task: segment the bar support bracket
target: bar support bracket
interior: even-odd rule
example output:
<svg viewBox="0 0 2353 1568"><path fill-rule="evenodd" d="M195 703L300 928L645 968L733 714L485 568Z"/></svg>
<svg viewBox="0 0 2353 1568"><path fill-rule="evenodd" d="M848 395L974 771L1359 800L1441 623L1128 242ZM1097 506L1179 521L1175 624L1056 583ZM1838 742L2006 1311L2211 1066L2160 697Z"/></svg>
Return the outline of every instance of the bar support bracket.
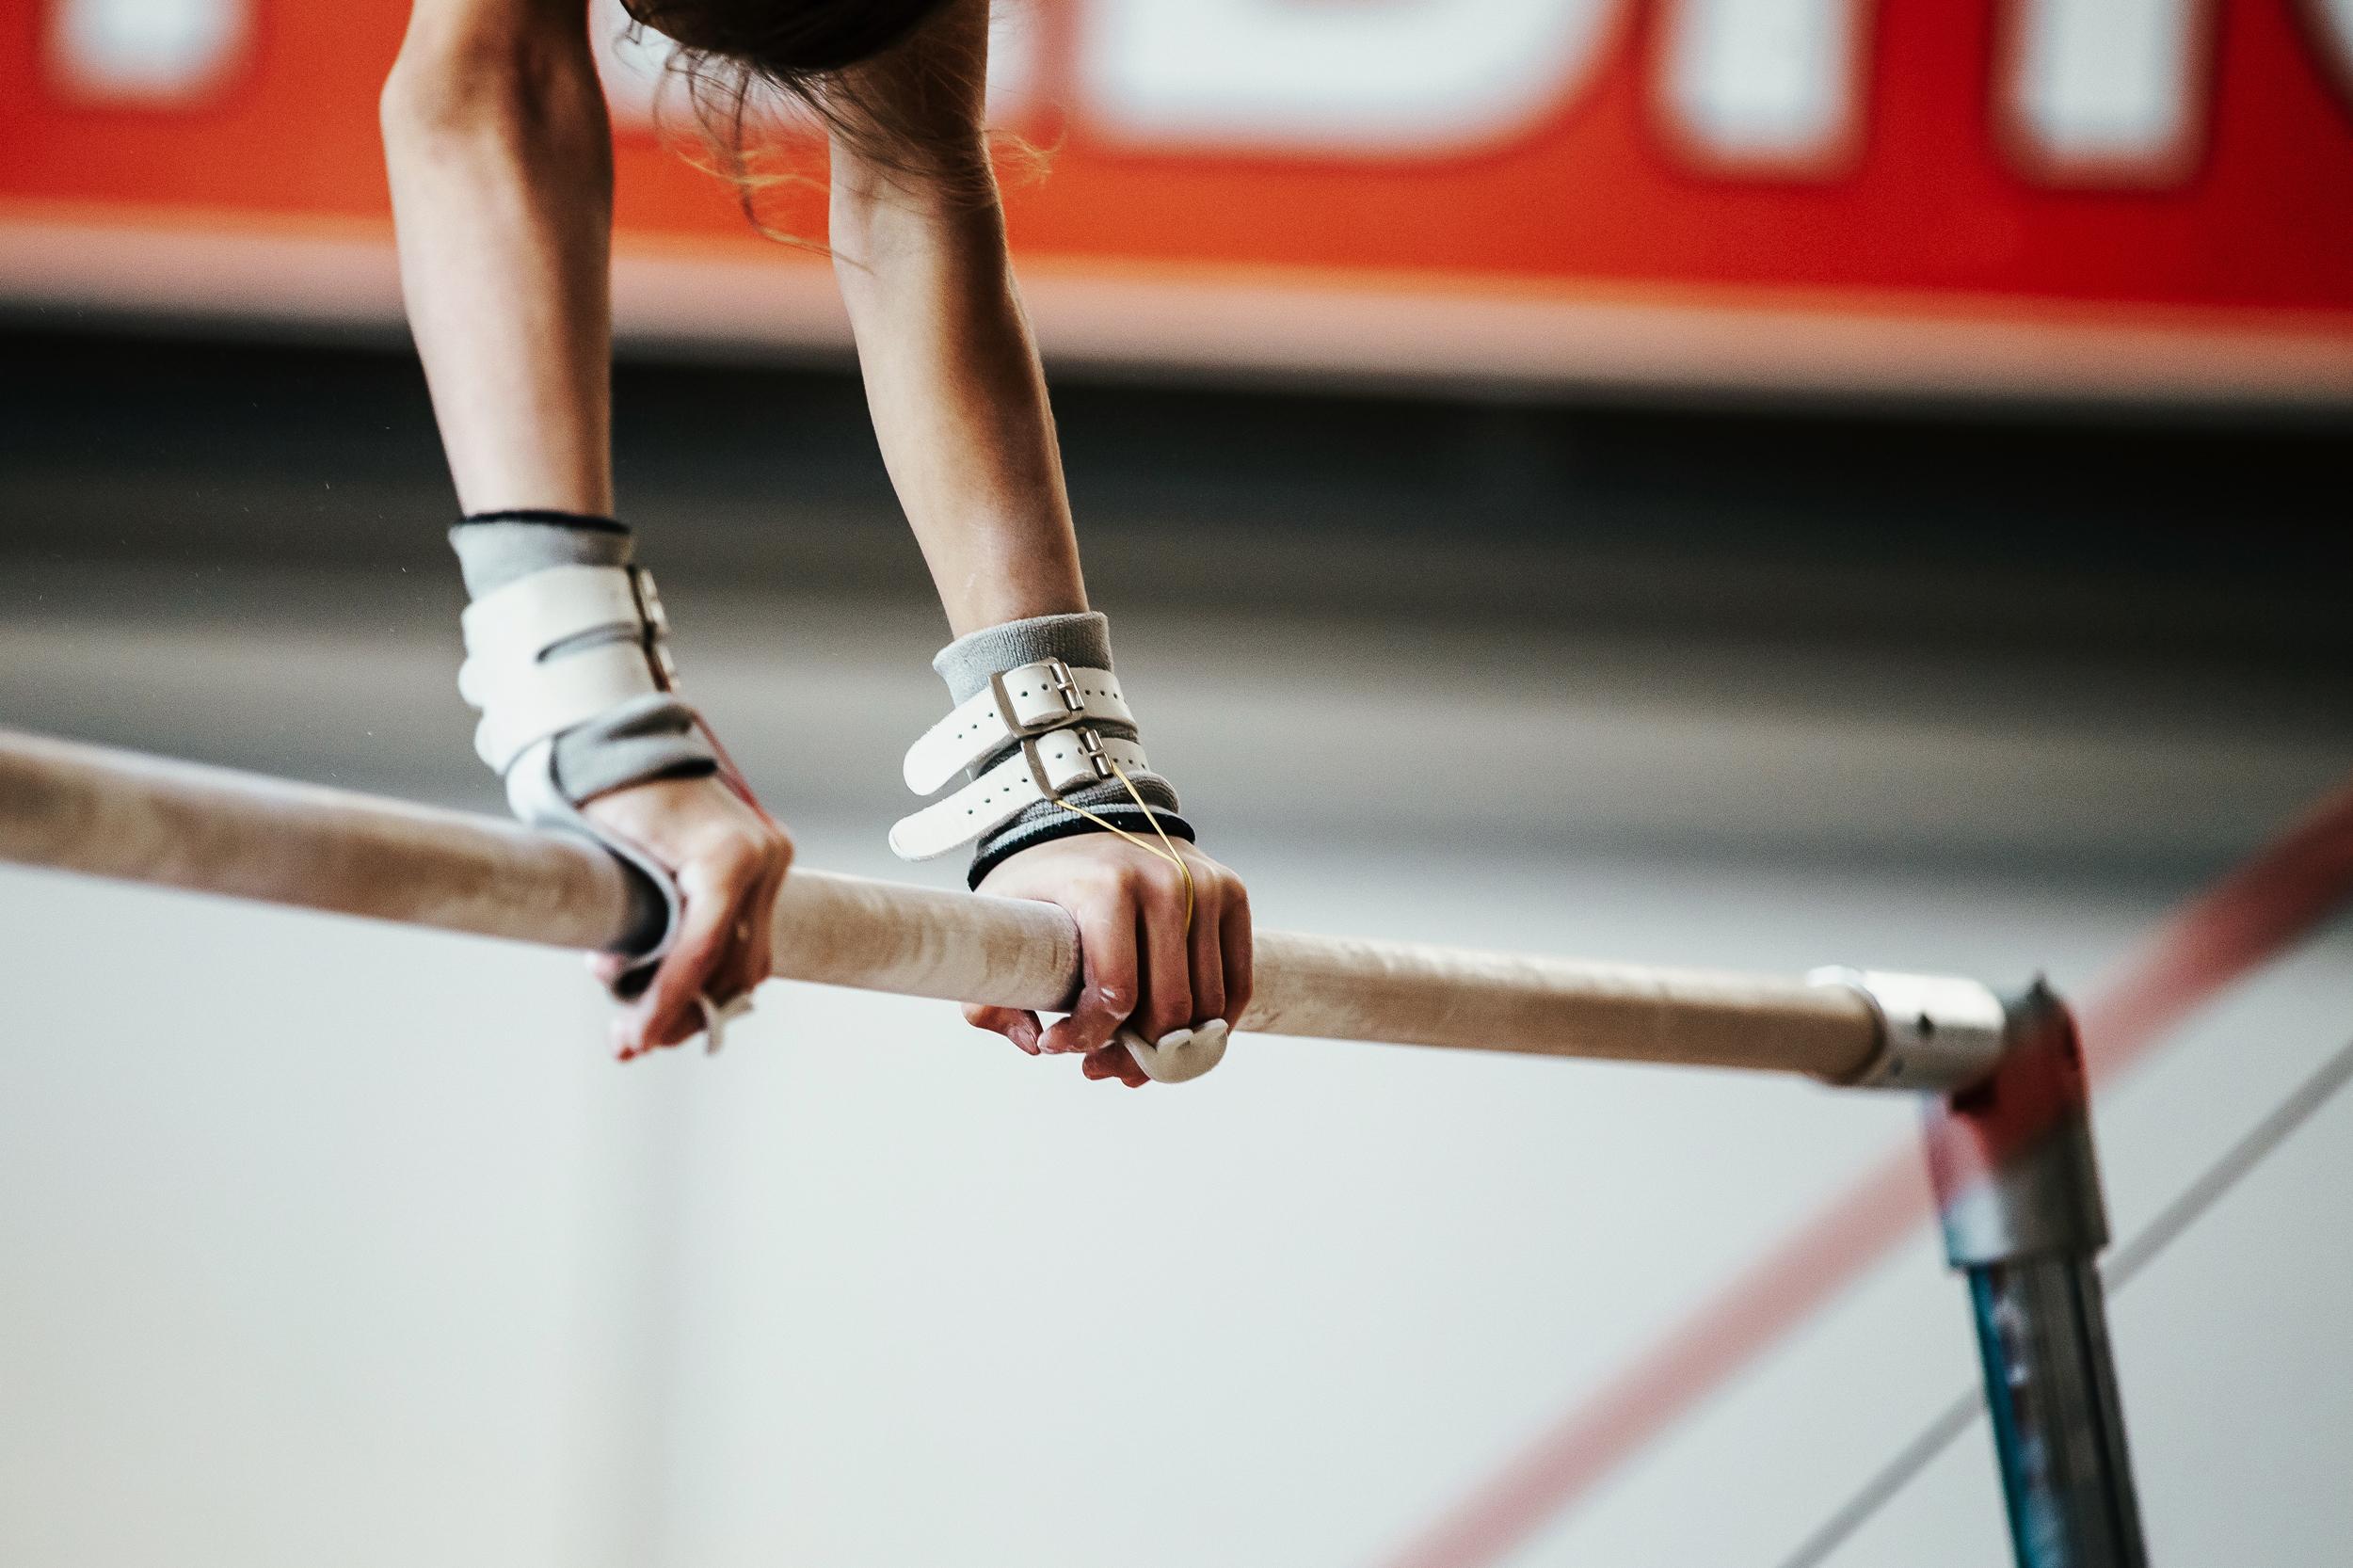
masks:
<svg viewBox="0 0 2353 1568"><path fill-rule="evenodd" d="M1993 1073L1949 1096L1929 1100L1926 1119L1928 1156L1949 1261L1967 1280L2016 1561L2020 1568L2146 1568L2147 1557L2131 1468L2096 1257L2110 1239L2089 1118L2089 1098L2073 1018L2059 999L2041 984L2004 1005L2003 1050Z"/></svg>

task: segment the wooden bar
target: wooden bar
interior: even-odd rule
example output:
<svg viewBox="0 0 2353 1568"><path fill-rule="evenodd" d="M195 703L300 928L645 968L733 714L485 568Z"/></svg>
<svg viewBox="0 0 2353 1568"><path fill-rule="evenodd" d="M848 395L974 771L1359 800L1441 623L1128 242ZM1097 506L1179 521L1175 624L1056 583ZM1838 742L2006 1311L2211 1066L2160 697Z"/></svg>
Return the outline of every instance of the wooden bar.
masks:
<svg viewBox="0 0 2353 1568"><path fill-rule="evenodd" d="M609 946L632 923L632 887L617 863L595 846L484 817L0 729L0 861L578 950ZM1837 1080L1854 1074L1876 1049L1876 1026L1866 1004L1850 991L1780 978L1473 951L1432 945L1263 932L1257 936L1257 992L1243 1031L1398 1044L1792 1072ZM782 978L942 999L1054 1010L1076 990L1079 954L1072 922L1052 906L794 869L777 906L776 972Z"/></svg>

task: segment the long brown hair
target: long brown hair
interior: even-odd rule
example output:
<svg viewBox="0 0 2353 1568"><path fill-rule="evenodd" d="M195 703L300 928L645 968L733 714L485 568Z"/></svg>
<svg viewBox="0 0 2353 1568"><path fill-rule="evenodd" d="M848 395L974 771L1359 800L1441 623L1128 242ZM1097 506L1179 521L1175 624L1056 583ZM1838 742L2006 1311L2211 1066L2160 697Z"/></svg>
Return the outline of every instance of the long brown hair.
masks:
<svg viewBox="0 0 2353 1568"><path fill-rule="evenodd" d="M938 114L938 104L979 101L982 55L964 62L953 51L910 49L918 34L960 0L621 0L634 24L663 33L677 44L667 72L684 89L717 172L734 183L747 217L764 232L794 244L808 243L768 228L758 209L760 194L774 185L811 184L807 175L776 164L775 110L797 105L868 165L965 197L984 200L993 189L986 153L978 143L959 137L954 117Z"/></svg>

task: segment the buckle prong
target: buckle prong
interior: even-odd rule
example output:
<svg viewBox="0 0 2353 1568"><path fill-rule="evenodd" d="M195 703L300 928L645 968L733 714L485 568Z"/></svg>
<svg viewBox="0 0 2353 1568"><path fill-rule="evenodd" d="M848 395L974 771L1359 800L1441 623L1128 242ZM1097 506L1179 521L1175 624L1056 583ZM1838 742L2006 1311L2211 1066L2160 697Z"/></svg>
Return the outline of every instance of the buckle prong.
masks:
<svg viewBox="0 0 2353 1568"><path fill-rule="evenodd" d="M1084 698L1066 662L1050 657L1022 670L1043 669L1046 681L1063 711L1037 719L1024 719L1006 685L1007 677L1022 671L997 672L988 679L1006 734L1017 738L1031 738L1067 727L1074 716L1084 717L1086 711Z"/></svg>
<svg viewBox="0 0 2353 1568"><path fill-rule="evenodd" d="M680 683L677 666L667 642L669 627L665 610L651 573L644 568L629 568L629 581L632 598L640 618L640 641L659 690L675 691Z"/></svg>
<svg viewBox="0 0 2353 1568"><path fill-rule="evenodd" d="M1082 713L1085 710L1084 700L1076 683L1072 671L1065 662L1057 657L1050 657L1044 662L1047 668L1048 679L1066 711L1071 713Z"/></svg>
<svg viewBox="0 0 2353 1568"><path fill-rule="evenodd" d="M1109 780L1113 775L1102 738L1093 727L1071 727L1050 733L1069 736L1078 745L1080 759L1096 780ZM1039 748L1043 736L1023 737L1020 746L1040 794L1050 800L1059 798L1064 788L1049 775Z"/></svg>

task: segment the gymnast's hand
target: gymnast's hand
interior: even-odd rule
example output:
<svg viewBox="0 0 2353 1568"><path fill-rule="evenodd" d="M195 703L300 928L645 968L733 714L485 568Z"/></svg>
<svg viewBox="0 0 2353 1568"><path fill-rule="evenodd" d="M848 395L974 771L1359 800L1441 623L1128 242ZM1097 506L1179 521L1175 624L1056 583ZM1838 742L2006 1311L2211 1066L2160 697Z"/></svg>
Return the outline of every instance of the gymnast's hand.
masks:
<svg viewBox="0 0 2353 1568"><path fill-rule="evenodd" d="M1234 872L1181 840L1174 845L1192 872L1195 896L1191 939L1187 939L1185 879L1173 865L1108 834L1096 833L1052 840L1009 856L984 878L978 891L1055 904L1075 918L1080 937L1083 981L1076 1010L1042 1032L1037 1014L995 1006L968 1006L965 1016L977 1027L1003 1033L1025 1052L1080 1054L1085 1077L1140 1086L1149 1080L1113 1033L1127 1023L1150 1041L1218 1018L1231 1026L1246 1008L1254 986L1251 921L1246 889Z"/></svg>
<svg viewBox="0 0 2353 1568"><path fill-rule="evenodd" d="M705 1028L698 995L720 1004L751 992L770 972L774 907L794 851L787 833L714 777L652 780L600 795L582 808L600 827L637 844L672 872L683 899L683 916L676 942L639 998L620 1010L611 1032L620 1061L689 1040ZM601 953L591 960L592 971L609 984L626 960Z"/></svg>

